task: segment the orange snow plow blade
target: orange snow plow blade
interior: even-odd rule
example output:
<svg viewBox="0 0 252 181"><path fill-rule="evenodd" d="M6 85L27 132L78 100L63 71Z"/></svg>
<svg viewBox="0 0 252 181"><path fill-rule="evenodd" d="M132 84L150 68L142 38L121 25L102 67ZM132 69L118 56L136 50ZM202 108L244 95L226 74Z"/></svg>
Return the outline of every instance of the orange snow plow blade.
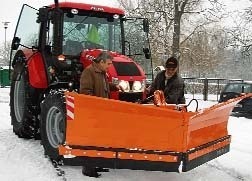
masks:
<svg viewBox="0 0 252 181"><path fill-rule="evenodd" d="M74 160L77 165L89 164L96 166L111 168L139 169L146 170L175 171L182 167L182 171L190 170L229 151L231 137L227 131L227 126L229 115L236 103L246 97L252 96L252 94L233 99L196 112L187 112L185 106L172 105L160 107L153 105L144 105L102 98L74 93L66 93L67 122L66 123L66 139L65 143L59 147L59 153L64 156L66 160Z"/></svg>

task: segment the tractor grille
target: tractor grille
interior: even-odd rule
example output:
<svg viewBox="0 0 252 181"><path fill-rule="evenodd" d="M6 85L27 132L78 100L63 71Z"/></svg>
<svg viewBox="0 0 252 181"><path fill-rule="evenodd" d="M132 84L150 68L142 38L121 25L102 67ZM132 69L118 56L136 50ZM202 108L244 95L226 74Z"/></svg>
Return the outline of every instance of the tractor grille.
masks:
<svg viewBox="0 0 252 181"><path fill-rule="evenodd" d="M129 81L129 86L131 91L132 89L132 87L134 82L133 81Z"/></svg>
<svg viewBox="0 0 252 181"><path fill-rule="evenodd" d="M117 73L118 76L141 76L141 72L140 71L134 62L117 62L113 61L113 64Z"/></svg>
<svg viewBox="0 0 252 181"><path fill-rule="evenodd" d="M142 92L138 93L134 93L120 92L119 95L119 100L123 101L132 102L137 102L138 100L142 100L143 94Z"/></svg>

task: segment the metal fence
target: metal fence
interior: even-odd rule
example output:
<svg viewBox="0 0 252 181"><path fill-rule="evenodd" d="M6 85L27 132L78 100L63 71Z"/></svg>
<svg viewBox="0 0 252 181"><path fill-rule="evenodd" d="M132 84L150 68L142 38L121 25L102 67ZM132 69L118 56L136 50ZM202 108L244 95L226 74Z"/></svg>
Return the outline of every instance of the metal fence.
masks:
<svg viewBox="0 0 252 181"><path fill-rule="evenodd" d="M214 78L201 78L187 77L183 77L183 78L185 82L185 90L186 98L192 98L201 99L205 101L208 100L218 101L219 100L219 96L221 92L221 91L228 82L239 81L239 82L243 82L243 80L241 79L234 79Z"/></svg>

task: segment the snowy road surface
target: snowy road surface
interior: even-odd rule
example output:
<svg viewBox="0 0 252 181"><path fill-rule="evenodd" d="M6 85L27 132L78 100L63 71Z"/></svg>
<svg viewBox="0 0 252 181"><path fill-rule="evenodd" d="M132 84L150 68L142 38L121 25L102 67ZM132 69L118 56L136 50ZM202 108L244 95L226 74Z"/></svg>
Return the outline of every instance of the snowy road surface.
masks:
<svg viewBox="0 0 252 181"><path fill-rule="evenodd" d="M67 181L93 181L91 180L108 181L112 180L115 181L217 181L252 181L252 138L251 134L252 130L252 118L236 117L230 116L229 123L229 132L232 136L231 151L228 153L191 171L184 173L171 173L144 171L122 170L115 170L111 169L109 173L102 173L102 176L98 179L86 177L81 174L81 167L67 166L63 166L62 168L66 173L65 178L66 176ZM43 149L38 140L28 140L20 139L12 132L12 128L10 123L9 108L9 88L0 88L0 153L0 181L58 181L62 180L62 177L57 176L55 171L48 159L43 156ZM214 104L211 102L200 102L200 106L204 106Z"/></svg>

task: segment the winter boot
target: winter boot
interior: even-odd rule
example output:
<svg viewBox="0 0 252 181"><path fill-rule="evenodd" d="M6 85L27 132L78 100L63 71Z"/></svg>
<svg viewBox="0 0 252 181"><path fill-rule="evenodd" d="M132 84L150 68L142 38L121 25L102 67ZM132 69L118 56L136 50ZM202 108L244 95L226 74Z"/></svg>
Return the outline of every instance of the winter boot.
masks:
<svg viewBox="0 0 252 181"><path fill-rule="evenodd" d="M107 168L97 167L95 168L96 172L109 172L109 169Z"/></svg>
<svg viewBox="0 0 252 181"><path fill-rule="evenodd" d="M98 177L102 175L97 172L95 167L85 165L85 166L82 167L82 174L86 176L98 178Z"/></svg>

